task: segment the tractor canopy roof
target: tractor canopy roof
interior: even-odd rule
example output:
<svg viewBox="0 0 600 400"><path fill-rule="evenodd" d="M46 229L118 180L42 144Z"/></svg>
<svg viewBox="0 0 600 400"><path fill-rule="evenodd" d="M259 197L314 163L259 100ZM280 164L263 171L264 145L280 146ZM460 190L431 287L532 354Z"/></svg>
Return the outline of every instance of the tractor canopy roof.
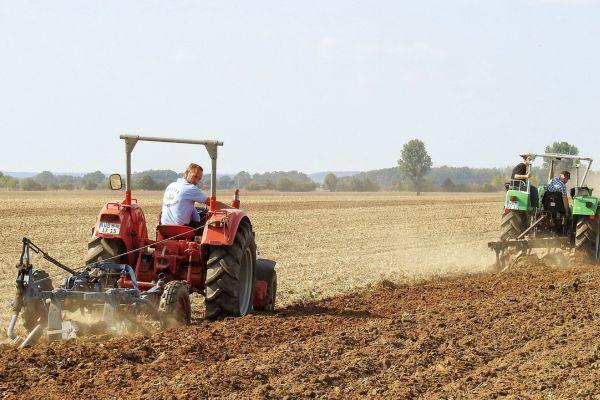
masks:
<svg viewBox="0 0 600 400"><path fill-rule="evenodd" d="M520 156L524 158L529 158L532 162L539 157L549 161L552 160L559 161L565 159L569 159L577 161L587 161L590 163L594 160L589 157L583 157L578 155L574 155L557 153L543 153L539 154L535 153L521 153Z"/></svg>
<svg viewBox="0 0 600 400"><path fill-rule="evenodd" d="M583 157L578 155L574 155L557 153L543 153L539 154L533 153L521 153L520 156L524 158L529 158L532 163L537 157L541 158L549 163L548 180L552 179L555 173L554 168L555 166L560 165L556 162L563 160L570 160L574 161L575 177L574 183L576 187L582 187L590 170L593 159L589 157ZM582 165L584 168L583 175L580 176L579 171ZM580 161L586 161L581 165Z"/></svg>

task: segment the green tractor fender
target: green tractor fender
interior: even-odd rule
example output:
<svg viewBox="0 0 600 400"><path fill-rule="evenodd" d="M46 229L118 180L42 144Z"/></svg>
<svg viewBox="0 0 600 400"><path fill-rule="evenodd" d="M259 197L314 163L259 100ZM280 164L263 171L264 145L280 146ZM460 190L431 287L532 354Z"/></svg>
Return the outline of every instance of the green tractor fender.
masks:
<svg viewBox="0 0 600 400"><path fill-rule="evenodd" d="M519 190L509 189L506 193L504 206L505 210L510 210L523 211L527 212L529 208L529 193L525 192Z"/></svg>
<svg viewBox="0 0 600 400"><path fill-rule="evenodd" d="M590 196L579 196L573 198L573 215L587 216L596 215L598 207L598 198Z"/></svg>

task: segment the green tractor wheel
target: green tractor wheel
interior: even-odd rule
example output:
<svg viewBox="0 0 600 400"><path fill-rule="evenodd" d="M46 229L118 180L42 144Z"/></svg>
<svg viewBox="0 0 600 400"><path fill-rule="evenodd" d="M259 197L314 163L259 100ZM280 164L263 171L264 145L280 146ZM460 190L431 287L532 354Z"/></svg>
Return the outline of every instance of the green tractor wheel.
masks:
<svg viewBox="0 0 600 400"><path fill-rule="evenodd" d="M501 222L501 240L506 240L515 239L526 229L525 225L526 217L525 213L519 211L511 210L503 216Z"/></svg>
<svg viewBox="0 0 600 400"><path fill-rule="evenodd" d="M575 240L575 246L577 251L585 252L591 259L595 259L598 236L598 232L600 221L599 216L597 213L595 219L585 216L579 218L577 222Z"/></svg>

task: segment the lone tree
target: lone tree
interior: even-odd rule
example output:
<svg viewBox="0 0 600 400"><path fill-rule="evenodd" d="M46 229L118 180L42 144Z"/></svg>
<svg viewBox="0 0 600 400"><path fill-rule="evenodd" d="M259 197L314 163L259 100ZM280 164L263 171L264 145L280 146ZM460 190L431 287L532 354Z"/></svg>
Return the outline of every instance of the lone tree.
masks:
<svg viewBox="0 0 600 400"><path fill-rule="evenodd" d="M555 142L550 145L546 146L545 153L555 153L573 155L579 155L579 151L577 147L568 143L568 142L563 141L561 142ZM555 161L555 166L554 170L555 174L560 171L564 170L568 170L574 167L574 162L570 159L564 159L557 163ZM549 162L545 161L544 164L544 168L547 172L550 168Z"/></svg>
<svg viewBox="0 0 600 400"><path fill-rule="evenodd" d="M420 179L428 173L431 168L432 164L431 158L426 151L424 143L416 138L406 143L403 147L400 160L398 162L401 174L412 182L419 197L421 190L421 183Z"/></svg>
<svg viewBox="0 0 600 400"><path fill-rule="evenodd" d="M324 188L330 191L335 191L337 186L338 181L336 175L332 173L329 173L325 176L324 181L324 185L323 183Z"/></svg>

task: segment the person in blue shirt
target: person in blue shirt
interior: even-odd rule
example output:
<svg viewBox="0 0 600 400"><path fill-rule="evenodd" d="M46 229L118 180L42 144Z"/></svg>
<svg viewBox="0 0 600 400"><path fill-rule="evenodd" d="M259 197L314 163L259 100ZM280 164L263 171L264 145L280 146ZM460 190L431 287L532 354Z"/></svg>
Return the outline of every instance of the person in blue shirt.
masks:
<svg viewBox="0 0 600 400"><path fill-rule="evenodd" d="M568 216L570 209L569 211L569 206L567 190L566 184L570 178L570 172L565 170L560 173L560 175L550 180L547 186L547 192L558 192L562 193L565 212Z"/></svg>
<svg viewBox="0 0 600 400"><path fill-rule="evenodd" d="M210 200L197 186L203 175L203 170L201 166L194 163L190 163L183 176L176 181L168 185L164 194L160 222L162 224L188 225L197 228L200 224L200 216L195 206L196 202L208 205Z"/></svg>

